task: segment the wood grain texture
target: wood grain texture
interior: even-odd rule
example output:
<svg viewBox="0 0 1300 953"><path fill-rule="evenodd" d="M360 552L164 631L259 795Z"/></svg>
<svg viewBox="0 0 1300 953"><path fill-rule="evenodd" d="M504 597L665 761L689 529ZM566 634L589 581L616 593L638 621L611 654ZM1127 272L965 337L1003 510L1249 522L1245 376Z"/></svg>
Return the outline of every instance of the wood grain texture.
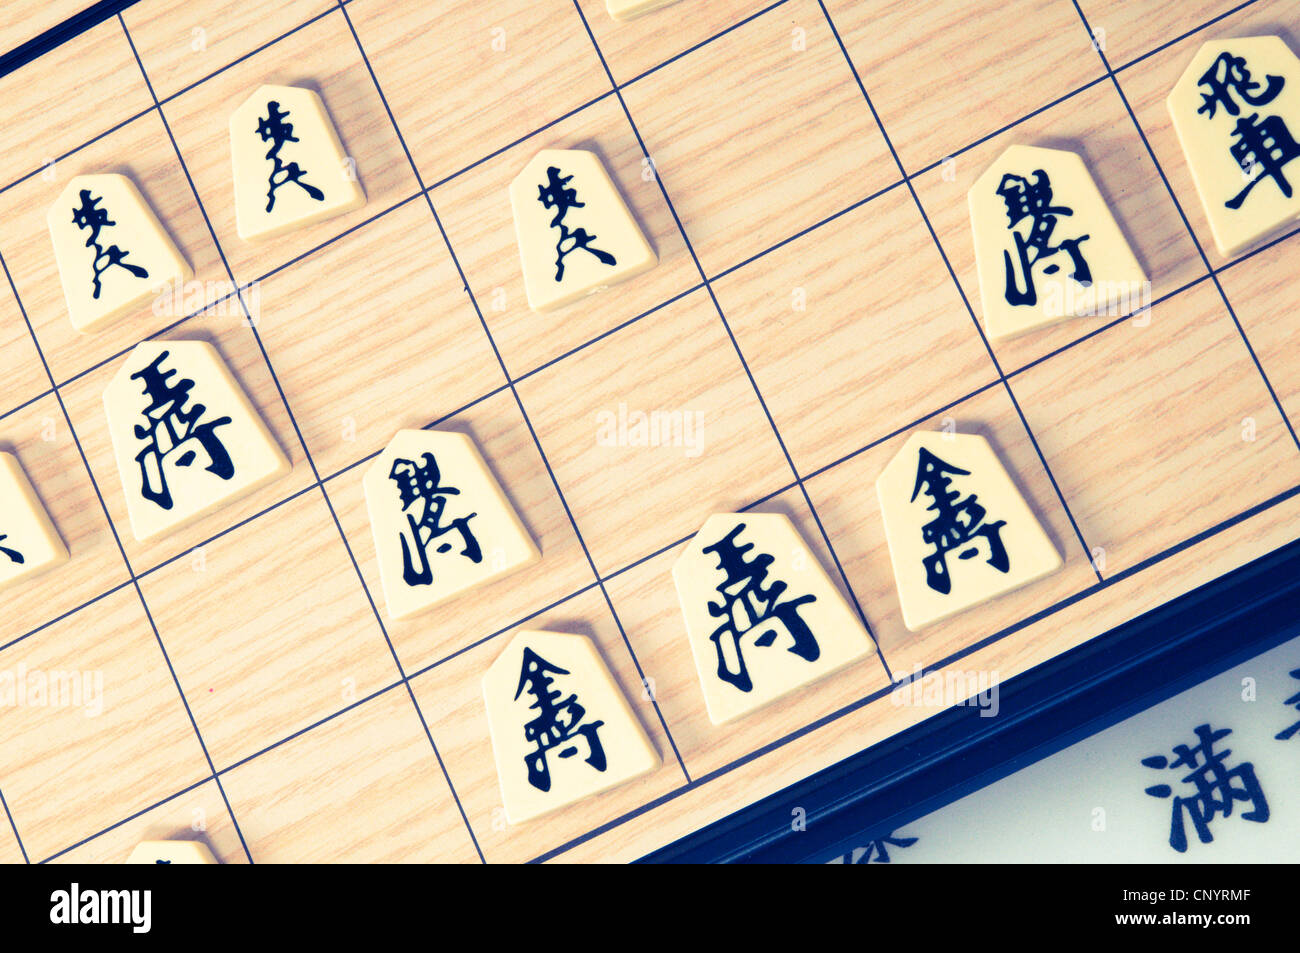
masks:
<svg viewBox="0 0 1300 953"><path fill-rule="evenodd" d="M827 0L825 5L916 192L902 177L819 3L689 0L621 25L595 0L404 1L292 2L261 18L226 0L141 0L123 19L163 107L157 111L118 19L0 80L7 147L0 161L0 254L14 285L0 284L0 449L16 452L73 555L70 564L3 594L0 673L72 671L101 676L103 712L68 704L0 705L0 784L18 835L0 823L0 861L56 859L117 862L145 837L204 837L223 861L631 860L934 714L895 701L888 682L927 666L1011 677L1294 539L1300 514L1300 451L1268 388L1294 422L1300 413L1297 238L1228 264L1217 258L1162 101L1197 46L1207 36L1300 31L1294 4L1259 0L1192 37L1143 55L1233 4L1080 1L1118 71L1119 95L1070 0L915 5L887 0ZM669 572L677 553L709 512L746 506L790 515L831 577L862 610L884 657L874 656L720 731L708 721ZM1163 301L1142 316L1080 318L988 349L983 342L965 191L992 160L1017 141L1080 152ZM101 393L126 352L146 335L213 342L295 466L289 477L147 546L133 540L104 422ZM988 437L1066 561L1061 572L916 635L902 625L873 481L913 429L948 427ZM581 633L594 639L664 761L655 773L533 824L504 823L479 681L512 632L523 626ZM434 425L471 435L544 555L541 563L416 620L386 618L360 479L397 428ZM524 302L506 188L517 169L544 146L596 150L661 258L655 271L566 310L533 315ZM42 216L70 176L97 170L130 174L195 269L201 285L90 338L69 326ZM364 209L259 246L238 240L231 201L227 120L236 103L263 82L307 83L321 93L369 197ZM602 420L654 411L696 414L698 445L639 446L602 437ZM228 281L228 263L257 322L254 335ZM1126 97L1173 190L1166 188L1124 101ZM1232 313L1206 269L1197 241L1216 267ZM615 96L591 37L622 90Z"/></svg>

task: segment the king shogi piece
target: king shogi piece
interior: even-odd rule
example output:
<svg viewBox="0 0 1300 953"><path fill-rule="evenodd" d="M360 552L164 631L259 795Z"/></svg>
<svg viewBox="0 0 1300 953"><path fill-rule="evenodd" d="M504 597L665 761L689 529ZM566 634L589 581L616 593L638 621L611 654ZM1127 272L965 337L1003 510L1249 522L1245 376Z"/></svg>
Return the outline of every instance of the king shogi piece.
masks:
<svg viewBox="0 0 1300 953"><path fill-rule="evenodd" d="M124 361L104 392L104 406L134 537L143 542L204 516L291 472L291 464L212 345L202 341L150 341L139 344Z"/></svg>
<svg viewBox="0 0 1300 953"><path fill-rule="evenodd" d="M46 215L70 321L82 333L96 332L143 308L162 288L178 286L189 279L193 272L132 181L124 175L105 173L73 176Z"/></svg>
<svg viewBox="0 0 1300 953"><path fill-rule="evenodd" d="M16 584L66 561L69 557L68 551L15 456L6 452L0 452L0 589Z"/></svg>
<svg viewBox="0 0 1300 953"><path fill-rule="evenodd" d="M522 823L650 773L660 765L661 759L592 641L585 636L543 631L520 631L486 672L482 685L492 746L507 819L512 824Z"/></svg>
<svg viewBox="0 0 1300 953"><path fill-rule="evenodd" d="M346 154L320 97L312 90L298 87L263 85L247 98L230 117L230 129L237 232L244 241L263 241L362 207L366 200L354 163Z"/></svg>
<svg viewBox="0 0 1300 953"><path fill-rule="evenodd" d="M588 151L550 149L539 152L510 184L510 195L527 299L531 309L538 312L553 310L646 272L657 264L657 257L597 156Z"/></svg>
<svg viewBox="0 0 1300 953"><path fill-rule="evenodd" d="M974 434L915 431L877 478L876 487L905 627L914 632L1053 573L1063 565L1061 557L984 437Z"/></svg>
<svg viewBox="0 0 1300 953"><path fill-rule="evenodd" d="M437 606L471 588L486 585L539 561L540 552L468 435L446 431L400 430L364 475L363 485L388 613L393 619L404 619Z"/></svg>
<svg viewBox="0 0 1300 953"><path fill-rule="evenodd" d="M788 517L778 513L729 513L710 516L673 566L673 577L709 716L714 725L730 722L874 653L875 645L858 616L833 583Z"/></svg>
<svg viewBox="0 0 1300 953"><path fill-rule="evenodd" d="M1169 95L1166 103L1219 252L1226 258L1237 254L1300 220L1300 142L1300 60L1278 35L1213 40L1202 45Z"/></svg>
<svg viewBox="0 0 1300 953"><path fill-rule="evenodd" d="M969 190L968 197L985 330L991 339L1004 339L1073 317L1132 313L1150 302L1148 280L1081 157L1073 152L1014 144L999 157Z"/></svg>

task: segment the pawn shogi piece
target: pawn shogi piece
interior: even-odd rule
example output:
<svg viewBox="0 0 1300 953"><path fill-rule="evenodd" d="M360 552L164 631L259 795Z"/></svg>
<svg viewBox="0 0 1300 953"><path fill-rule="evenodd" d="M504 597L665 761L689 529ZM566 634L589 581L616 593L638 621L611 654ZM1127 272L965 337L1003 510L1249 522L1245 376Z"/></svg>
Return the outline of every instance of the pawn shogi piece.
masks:
<svg viewBox="0 0 1300 953"><path fill-rule="evenodd" d="M449 431L400 430L366 472L363 485L388 613L393 619L404 619L437 606L471 588L485 585L537 562L541 554L469 436Z"/></svg>
<svg viewBox="0 0 1300 953"><path fill-rule="evenodd" d="M266 240L362 207L366 200L353 160L347 156L320 97L312 90L298 87L263 85L249 97L231 115L230 128L237 232L247 242Z"/></svg>
<svg viewBox="0 0 1300 953"><path fill-rule="evenodd" d="M125 863L130 864L202 864L213 865L219 862L204 842L189 840L156 840L142 842L135 847Z"/></svg>
<svg viewBox="0 0 1300 953"><path fill-rule="evenodd" d="M914 432L877 479L876 486L904 623L913 632L1058 571L1062 559L985 438L979 435L942 432Z"/></svg>
<svg viewBox="0 0 1300 953"><path fill-rule="evenodd" d="M67 561L68 551L15 456L6 452L0 452L0 590Z"/></svg>
<svg viewBox="0 0 1300 953"><path fill-rule="evenodd" d="M1168 97L1167 106L1220 254L1228 258L1300 221L1300 91L1300 60L1278 35L1213 40L1202 45Z"/></svg>
<svg viewBox="0 0 1300 953"><path fill-rule="evenodd" d="M874 653L875 645L858 616L822 568L820 563L786 515L765 513L735 513L711 515L673 566L673 576L710 720L715 724L725 724Z"/></svg>
<svg viewBox="0 0 1300 953"><path fill-rule="evenodd" d="M108 426L134 536L143 542L205 515L289 473L292 466L213 346L203 341L143 341L127 357L103 393Z"/></svg>
<svg viewBox="0 0 1300 953"><path fill-rule="evenodd" d="M1013 144L990 166L967 193L985 330L991 339L1006 339L1074 316L1130 314L1150 303L1148 280L1081 157L1071 151Z"/></svg>
<svg viewBox="0 0 1300 953"><path fill-rule="evenodd" d="M506 815L511 824L522 823L650 773L661 764L660 758L592 641L584 636L542 631L520 631L483 676L483 691L493 751Z"/></svg>
<svg viewBox="0 0 1300 953"><path fill-rule="evenodd" d="M179 286L192 277L191 269L133 182L121 174L94 174L72 177L46 216L71 324L82 333L96 332L144 307L163 288Z"/></svg>
<svg viewBox="0 0 1300 953"><path fill-rule="evenodd" d="M526 292L530 308L539 312L558 308L652 269L657 263L657 257L597 156L589 151L548 149L538 153L511 183L510 194Z"/></svg>

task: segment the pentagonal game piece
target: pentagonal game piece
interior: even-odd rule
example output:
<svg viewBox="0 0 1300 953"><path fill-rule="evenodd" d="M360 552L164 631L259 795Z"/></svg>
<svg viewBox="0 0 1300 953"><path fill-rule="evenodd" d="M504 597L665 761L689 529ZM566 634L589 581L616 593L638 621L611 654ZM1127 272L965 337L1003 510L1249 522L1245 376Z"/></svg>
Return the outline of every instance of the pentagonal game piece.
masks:
<svg viewBox="0 0 1300 953"><path fill-rule="evenodd" d="M874 652L874 644L860 621L787 517L780 514L746 513L711 515L673 566L673 575L710 719L715 724L725 724Z"/></svg>
<svg viewBox="0 0 1300 953"><path fill-rule="evenodd" d="M1150 301L1146 277L1081 158L1073 152L1013 144L978 179L968 194L985 329L991 339L1005 339L1074 316L1132 313Z"/></svg>
<svg viewBox="0 0 1300 953"><path fill-rule="evenodd" d="M657 263L656 256L597 156L588 151L548 149L538 153L512 182L510 193L527 297L532 310L545 311L557 308L647 271Z"/></svg>
<svg viewBox="0 0 1300 953"><path fill-rule="evenodd" d="M876 486L905 626L912 632L1057 571L1063 563L1060 556L985 438L975 434L914 432L878 477Z"/></svg>
<svg viewBox="0 0 1300 953"><path fill-rule="evenodd" d="M363 484L389 615L398 620L432 608L471 588L490 583L539 560L541 554L468 435L446 431L400 430L367 471Z"/></svg>
<svg viewBox="0 0 1300 953"><path fill-rule="evenodd" d="M1213 40L1202 45L1166 101L1220 254L1230 257L1300 219L1300 143L1300 61L1278 35Z"/></svg>
<svg viewBox="0 0 1300 953"><path fill-rule="evenodd" d="M199 841L185 840L158 840L142 842L134 848L127 860L126 864L218 864L217 860L207 845Z"/></svg>
<svg viewBox="0 0 1300 953"><path fill-rule="evenodd" d="M193 272L131 180L120 174L79 175L70 180L46 215L71 323L79 332L96 332L145 305L160 289L187 281Z"/></svg>
<svg viewBox="0 0 1300 953"><path fill-rule="evenodd" d="M614 20L628 20L672 4L678 0L606 0L607 11Z"/></svg>
<svg viewBox="0 0 1300 953"><path fill-rule="evenodd" d="M0 452L0 590L68 560L68 551L17 460L12 454Z"/></svg>
<svg viewBox="0 0 1300 953"><path fill-rule="evenodd" d="M658 755L591 640L583 636L539 631L520 631L484 675L483 691L493 749L507 820L519 824L651 772L661 763Z"/></svg>
<svg viewBox="0 0 1300 953"><path fill-rule="evenodd" d="M104 401L109 430L134 536L142 542L205 515L290 472L291 465L212 345L203 341L147 341L138 345L123 363L105 391Z"/></svg>
<svg viewBox="0 0 1300 953"><path fill-rule="evenodd" d="M362 207L366 200L352 160L347 156L318 94L307 88L263 85L236 109L230 120L237 233L246 241L264 240Z"/></svg>

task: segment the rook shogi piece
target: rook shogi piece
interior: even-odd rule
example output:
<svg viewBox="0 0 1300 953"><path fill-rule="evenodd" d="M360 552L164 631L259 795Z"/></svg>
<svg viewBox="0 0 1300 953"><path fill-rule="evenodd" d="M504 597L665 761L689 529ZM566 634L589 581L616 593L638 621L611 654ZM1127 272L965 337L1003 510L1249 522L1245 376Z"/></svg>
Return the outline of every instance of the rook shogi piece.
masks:
<svg viewBox="0 0 1300 953"><path fill-rule="evenodd" d="M121 174L97 174L72 177L46 215L71 324L81 333L95 332L143 307L160 289L186 282L193 272L131 180Z"/></svg>
<svg viewBox="0 0 1300 953"><path fill-rule="evenodd" d="M147 541L182 524L200 518L290 472L291 465L212 345L201 341L147 341L138 345L123 363L105 391L104 404L116 461L121 477L132 529L137 540Z"/></svg>
<svg viewBox="0 0 1300 953"><path fill-rule="evenodd" d="M711 515L673 566L673 576L710 719L715 724L727 723L873 653L876 648L857 615L837 589L789 519L782 514L748 513Z"/></svg>
<svg viewBox="0 0 1300 953"><path fill-rule="evenodd" d="M68 560L68 552L16 458L10 453L0 452L0 590Z"/></svg>
<svg viewBox="0 0 1300 953"><path fill-rule="evenodd" d="M657 258L597 156L585 150L551 150L540 151L511 183L510 194L527 298L533 311L553 310L647 271L657 265Z"/></svg>
<svg viewBox="0 0 1300 953"><path fill-rule="evenodd" d="M612 18L621 21L629 20L677 2L677 0L606 0L607 11Z"/></svg>
<svg viewBox="0 0 1300 953"><path fill-rule="evenodd" d="M912 632L1055 572L1062 566L1062 559L984 437L972 434L915 431L879 476L876 486L904 622Z"/></svg>
<svg viewBox="0 0 1300 953"><path fill-rule="evenodd" d="M246 241L264 240L360 208L366 201L353 161L347 157L321 100L315 92L305 88L264 85L241 104L230 118L230 128L237 227L239 236Z"/></svg>
<svg viewBox="0 0 1300 953"><path fill-rule="evenodd" d="M1300 61L1278 35L1214 40L1202 45L1166 101L1219 251L1225 257L1232 256L1300 219L1300 146L1295 137L1300 135Z"/></svg>
<svg viewBox="0 0 1300 953"><path fill-rule="evenodd" d="M511 824L519 824L644 775L661 765L659 756L591 640L584 636L540 631L520 631L484 675L483 690L493 750L506 814Z"/></svg>
<svg viewBox="0 0 1300 953"><path fill-rule="evenodd" d="M991 339L1004 339L1074 316L1133 313L1150 301L1146 277L1082 159L1074 152L1014 144L977 180L968 195L985 330Z"/></svg>
<svg viewBox="0 0 1300 953"><path fill-rule="evenodd" d="M199 841L183 840L158 840L142 842L134 848L127 860L126 864L219 864L207 845Z"/></svg>
<svg viewBox="0 0 1300 953"><path fill-rule="evenodd" d="M468 589L489 583L538 561L540 553L468 435L443 431L400 430L367 471L363 483L388 614L395 619L404 619L438 605Z"/></svg>

